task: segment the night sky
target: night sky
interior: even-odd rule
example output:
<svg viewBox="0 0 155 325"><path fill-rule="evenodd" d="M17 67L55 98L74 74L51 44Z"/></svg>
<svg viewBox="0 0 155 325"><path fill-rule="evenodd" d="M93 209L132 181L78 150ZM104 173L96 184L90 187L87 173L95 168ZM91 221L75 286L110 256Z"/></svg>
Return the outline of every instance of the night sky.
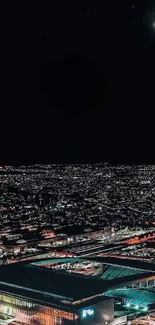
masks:
<svg viewBox="0 0 155 325"><path fill-rule="evenodd" d="M76 0L28 1L5 1L0 2L1 43L1 162L7 163L60 162L96 162L100 161L119 162L149 162L153 160L154 142L154 122L153 113L155 105L154 95L155 57L155 27L153 23L155 19L155 1L146 2L142 5L137 1Z"/></svg>

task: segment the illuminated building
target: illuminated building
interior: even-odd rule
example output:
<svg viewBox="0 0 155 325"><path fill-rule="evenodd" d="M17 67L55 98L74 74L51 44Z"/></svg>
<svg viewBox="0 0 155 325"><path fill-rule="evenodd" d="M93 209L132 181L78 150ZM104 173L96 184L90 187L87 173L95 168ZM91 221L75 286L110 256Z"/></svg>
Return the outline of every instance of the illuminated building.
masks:
<svg viewBox="0 0 155 325"><path fill-rule="evenodd" d="M51 325L65 325L73 323L78 324L78 322L83 323L88 319L89 323L93 324L95 320L105 321L113 319L113 298L105 297L101 294L103 290L97 280L93 279L87 279L78 276L60 272L47 267L47 261L44 268L32 263L25 262L27 263L16 263L3 266L0 273L0 324L4 322L8 324L8 323L16 321L24 324Z"/></svg>
<svg viewBox="0 0 155 325"><path fill-rule="evenodd" d="M148 291L146 287L141 287L145 282L150 285L149 290L154 285L155 275L154 271L144 270L135 270L132 266L128 267L103 263L98 263L97 267L102 268L102 272L95 272L94 276L77 274L71 271L74 263L79 267L86 267L86 263L90 264L89 260L77 258L57 258L59 259L36 260L17 263L7 265L0 268L0 324L7 324L11 323L15 325L15 322L22 324L45 325L67 325L71 324L92 325L100 324L111 325L126 324L132 314L137 315L141 313L147 314L150 309L150 303L155 310L155 293ZM115 297L121 304L121 314L115 309ZM58 269L57 265L62 265L61 269ZM63 265L66 265L64 270Z"/></svg>

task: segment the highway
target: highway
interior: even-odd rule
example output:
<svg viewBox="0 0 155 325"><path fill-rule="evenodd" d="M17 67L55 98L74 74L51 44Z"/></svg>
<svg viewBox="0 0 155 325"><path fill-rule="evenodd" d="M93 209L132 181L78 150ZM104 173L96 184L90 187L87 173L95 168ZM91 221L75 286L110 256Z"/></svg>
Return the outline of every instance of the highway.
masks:
<svg viewBox="0 0 155 325"><path fill-rule="evenodd" d="M137 238L133 238L128 240L122 241L122 244L133 245L142 243L146 242L151 239L155 239L155 235L150 235L152 236L145 236L144 238L140 238L140 239L136 237Z"/></svg>

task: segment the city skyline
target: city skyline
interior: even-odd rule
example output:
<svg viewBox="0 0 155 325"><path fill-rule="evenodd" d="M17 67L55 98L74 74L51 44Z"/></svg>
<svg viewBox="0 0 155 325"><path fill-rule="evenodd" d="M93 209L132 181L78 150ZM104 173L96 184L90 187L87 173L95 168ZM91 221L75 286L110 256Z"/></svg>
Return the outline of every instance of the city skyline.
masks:
<svg viewBox="0 0 155 325"><path fill-rule="evenodd" d="M0 1L1 50L0 133L0 325L155 325L155 181L154 126L155 24L155 0L142 1L138 0L126 1L106 0L88 1L58 0L30 1Z"/></svg>

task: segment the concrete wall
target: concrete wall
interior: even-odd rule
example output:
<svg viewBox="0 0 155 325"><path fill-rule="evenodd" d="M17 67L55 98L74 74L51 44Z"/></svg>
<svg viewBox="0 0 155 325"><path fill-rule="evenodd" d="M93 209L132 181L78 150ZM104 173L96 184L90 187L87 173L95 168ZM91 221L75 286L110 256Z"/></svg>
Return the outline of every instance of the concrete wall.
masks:
<svg viewBox="0 0 155 325"><path fill-rule="evenodd" d="M98 303L95 305L84 308L79 311L80 320L80 324L83 325L104 325L108 324L113 320L114 316L114 300L115 299L111 298L99 303ZM82 316L83 314L83 310L87 310L85 309L89 309L94 311L93 315L88 316L84 317Z"/></svg>
<svg viewBox="0 0 155 325"><path fill-rule="evenodd" d="M123 324L126 324L127 322L127 316L121 316L123 317L118 317L112 320L108 325L116 325L121 324L119 325Z"/></svg>

